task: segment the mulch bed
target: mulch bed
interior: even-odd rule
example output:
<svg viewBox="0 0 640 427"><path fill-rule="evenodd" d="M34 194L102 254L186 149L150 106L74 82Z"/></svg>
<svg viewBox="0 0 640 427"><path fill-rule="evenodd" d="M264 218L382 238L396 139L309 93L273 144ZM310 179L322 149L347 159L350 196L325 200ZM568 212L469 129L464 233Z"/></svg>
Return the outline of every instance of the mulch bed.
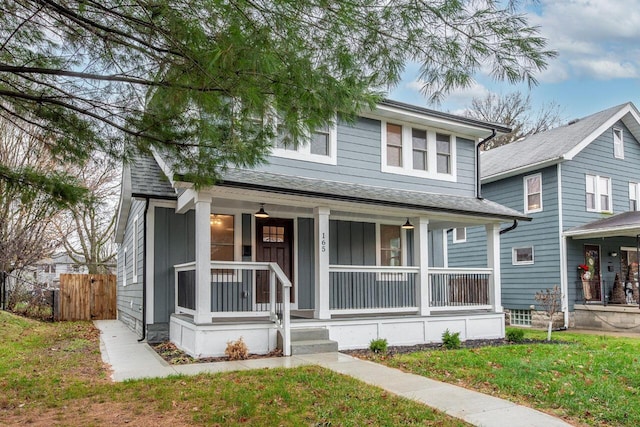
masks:
<svg viewBox="0 0 640 427"><path fill-rule="evenodd" d="M194 358L177 348L172 342L161 342L163 343L151 344L150 345L164 360L173 365L178 365L198 363L206 363L215 362L230 361L231 359L225 356L219 357ZM279 350L275 350L267 354L249 354L245 360L266 358L281 357L283 353Z"/></svg>

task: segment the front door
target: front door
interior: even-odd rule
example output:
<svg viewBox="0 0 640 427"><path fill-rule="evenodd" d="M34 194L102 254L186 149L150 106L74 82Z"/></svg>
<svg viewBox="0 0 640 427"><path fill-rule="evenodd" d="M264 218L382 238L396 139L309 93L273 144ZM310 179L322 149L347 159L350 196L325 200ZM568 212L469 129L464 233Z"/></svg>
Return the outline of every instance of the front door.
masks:
<svg viewBox="0 0 640 427"><path fill-rule="evenodd" d="M256 219L256 261L261 262L276 262L293 284L293 219L265 218L267 219ZM256 303L269 303L269 276L268 272L258 272L256 279ZM292 288L291 297L291 302L294 302L294 293Z"/></svg>
<svg viewBox="0 0 640 427"><path fill-rule="evenodd" d="M600 246L596 245L584 245L584 251L585 263L588 268L587 280L583 280L583 289L585 300L602 300L600 276Z"/></svg>

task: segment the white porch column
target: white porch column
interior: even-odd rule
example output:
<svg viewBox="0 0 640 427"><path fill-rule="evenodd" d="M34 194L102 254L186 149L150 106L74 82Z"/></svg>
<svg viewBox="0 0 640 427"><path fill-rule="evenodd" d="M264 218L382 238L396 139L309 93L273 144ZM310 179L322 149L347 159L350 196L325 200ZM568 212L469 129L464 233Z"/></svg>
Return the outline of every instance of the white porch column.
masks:
<svg viewBox="0 0 640 427"><path fill-rule="evenodd" d="M414 250L415 262L419 269L419 275L417 283L417 302L420 316L426 316L430 315L429 298L428 255L428 226L429 220L425 218L418 218L413 220L415 225L414 232Z"/></svg>
<svg viewBox="0 0 640 427"><path fill-rule="evenodd" d="M500 262L501 258L500 241L500 224L489 224L485 226L487 238L487 267L492 269L493 273L491 277L490 290L490 298L495 312L502 312L503 308L501 304L501 277Z"/></svg>
<svg viewBox="0 0 640 427"><path fill-rule="evenodd" d="M195 270L196 273L195 282L196 313L194 319L195 324L211 323L211 267L210 255L211 251L210 217L211 209L211 197L198 193L195 199Z"/></svg>
<svg viewBox="0 0 640 427"><path fill-rule="evenodd" d="M314 317L318 319L330 319L329 304L329 286L330 282L329 263L329 219L330 209L326 207L315 207L314 212L315 232L314 230L316 248L315 253L315 304Z"/></svg>

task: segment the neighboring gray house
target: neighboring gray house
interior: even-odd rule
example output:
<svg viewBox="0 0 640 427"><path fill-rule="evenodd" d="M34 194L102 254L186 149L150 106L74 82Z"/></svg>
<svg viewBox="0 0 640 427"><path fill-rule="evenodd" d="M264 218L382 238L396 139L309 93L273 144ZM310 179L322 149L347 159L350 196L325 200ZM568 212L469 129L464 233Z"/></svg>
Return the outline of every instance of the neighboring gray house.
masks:
<svg viewBox="0 0 640 427"><path fill-rule="evenodd" d="M48 287L58 288L60 284L60 274L87 274L88 268L84 265L78 264L74 261L65 253L54 253L51 257L45 258L37 262L32 266L27 267L33 274L34 281L39 284L44 284Z"/></svg>
<svg viewBox="0 0 640 427"><path fill-rule="evenodd" d="M630 102L597 113L482 154L482 195L511 208L522 210L533 219L530 223L519 223L516 228L503 234L501 241L502 304L510 316L510 324L531 325L535 292L558 285L563 291L564 326L576 326L610 328L640 325L640 312L635 320L622 319L622 313L630 311L622 305L603 307L612 302L622 302L618 293L611 301L614 282L617 273L619 286L627 287L624 303L638 303L638 278L637 237L640 233L640 119L637 108ZM448 239L448 266L481 266L485 261L480 250L486 240L483 229L452 230Z"/></svg>
<svg viewBox="0 0 640 427"><path fill-rule="evenodd" d="M243 337L251 352L265 353L281 345L285 355L291 354L294 336L321 339L323 332L342 349L367 347L372 339L386 338L392 346L439 341L444 331L460 332L462 339L496 338L504 336L504 319L500 299L499 228L527 217L517 211L476 196L477 141L509 130L501 126L387 100L352 124L341 123L316 132L310 142L296 150L276 146L266 164L249 170L231 168L217 185L197 190L158 155L136 158L124 171L116 237L118 251L118 318L151 342L168 339L194 356L222 356L228 341ZM482 225L490 236L480 254L486 261L473 268L445 269L444 237L446 229Z"/></svg>

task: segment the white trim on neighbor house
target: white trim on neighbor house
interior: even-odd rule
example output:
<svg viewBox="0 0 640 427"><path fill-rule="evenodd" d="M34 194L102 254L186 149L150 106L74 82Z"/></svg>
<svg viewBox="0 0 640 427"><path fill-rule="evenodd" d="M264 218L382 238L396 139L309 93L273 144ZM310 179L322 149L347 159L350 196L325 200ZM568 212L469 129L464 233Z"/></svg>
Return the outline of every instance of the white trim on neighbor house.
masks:
<svg viewBox="0 0 640 427"><path fill-rule="evenodd" d="M512 265L531 265L535 263L534 249L533 245L529 246L512 247ZM531 254L531 259L529 260L524 260L518 261L518 251L520 250L526 250L526 251L530 250Z"/></svg>
<svg viewBox="0 0 640 427"><path fill-rule="evenodd" d="M591 212L613 213L612 186L612 181L610 177L597 175L585 174L585 203L586 211ZM588 200L586 196L588 194L594 194L594 206L590 209ZM603 207L601 201L601 196L606 194L608 197L608 206ZM606 181L606 189L607 193L603 193L601 184ZM591 191L589 191L591 186Z"/></svg>
<svg viewBox="0 0 640 427"><path fill-rule="evenodd" d="M296 149L279 148L274 144L270 154L276 157L291 159L324 164L337 165L337 119L335 119L332 124L333 125L328 126L328 155L317 154L311 153L311 141L299 144Z"/></svg>
<svg viewBox="0 0 640 427"><path fill-rule="evenodd" d="M558 214L558 219L560 258L560 286L562 294L562 310L564 314L564 326L569 327L568 294L568 282L569 284L567 264L568 266L567 253L567 249L566 238L563 233L564 229L563 216L563 200L562 193L563 189L562 182L562 169L561 164L557 164L557 192Z"/></svg>
<svg viewBox="0 0 640 427"><path fill-rule="evenodd" d="M457 139L458 135L450 131L443 131L418 124L400 120L392 120L388 121L384 119L380 121L381 147L381 172L452 182L457 182ZM387 124L397 125L401 127L402 148L401 149L401 166L391 166L387 165ZM427 132L427 170L418 170L413 168L413 156L412 129L423 130ZM450 136L450 173L441 173L437 171L437 149L436 134L442 134Z"/></svg>
<svg viewBox="0 0 640 427"><path fill-rule="evenodd" d="M623 129L618 127L613 127L612 131L613 135L613 147L614 157L618 159L624 159L624 136Z"/></svg>
<svg viewBox="0 0 640 427"><path fill-rule="evenodd" d="M540 173L528 175L523 177L524 199L524 212L525 214L541 212L543 211L543 197L542 174ZM532 209L529 200L529 196L536 195L534 194L539 194L539 206ZM536 179L538 180L539 190L538 192L530 192L530 180L534 180Z"/></svg>

